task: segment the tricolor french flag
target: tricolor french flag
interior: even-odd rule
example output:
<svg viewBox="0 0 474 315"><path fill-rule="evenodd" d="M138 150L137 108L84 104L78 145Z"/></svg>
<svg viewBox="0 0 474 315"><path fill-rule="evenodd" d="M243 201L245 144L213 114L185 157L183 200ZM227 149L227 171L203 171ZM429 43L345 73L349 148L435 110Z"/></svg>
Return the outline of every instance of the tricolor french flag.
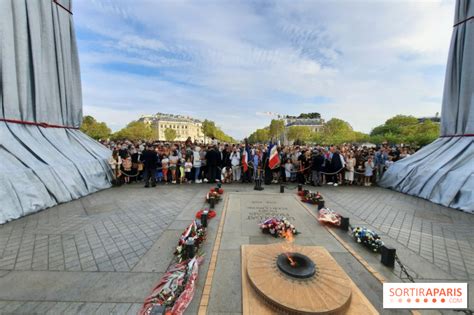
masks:
<svg viewBox="0 0 474 315"><path fill-rule="evenodd" d="M280 165L280 158L278 153L277 146L276 144L272 144L270 148L269 160L268 164L270 169L273 169Z"/></svg>
<svg viewBox="0 0 474 315"><path fill-rule="evenodd" d="M242 164L244 172L247 172L248 168L248 154L246 149L243 150L242 159Z"/></svg>

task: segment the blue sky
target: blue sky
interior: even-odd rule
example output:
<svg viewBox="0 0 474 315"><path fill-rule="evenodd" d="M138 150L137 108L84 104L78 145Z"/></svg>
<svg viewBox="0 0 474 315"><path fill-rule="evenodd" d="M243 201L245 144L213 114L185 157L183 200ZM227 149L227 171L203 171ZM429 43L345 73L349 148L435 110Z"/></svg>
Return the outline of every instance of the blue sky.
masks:
<svg viewBox="0 0 474 315"><path fill-rule="evenodd" d="M268 125L271 118L255 113L268 111L294 115L303 112L320 112L325 119L336 117L349 121L354 129L366 132L395 114L430 115L440 112L446 63L452 28L455 1L393 1L381 0L311 1L221 0L179 1L137 0L81 0L74 2L74 15L81 67L84 113L93 115L116 130L143 114L162 112L189 115L202 119L213 119L227 133L237 138L243 138L256 129Z"/></svg>

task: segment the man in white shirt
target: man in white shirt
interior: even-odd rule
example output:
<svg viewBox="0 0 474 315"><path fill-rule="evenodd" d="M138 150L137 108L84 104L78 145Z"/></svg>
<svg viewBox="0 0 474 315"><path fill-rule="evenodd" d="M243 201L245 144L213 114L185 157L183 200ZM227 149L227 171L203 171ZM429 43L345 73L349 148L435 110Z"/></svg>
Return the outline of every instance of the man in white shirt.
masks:
<svg viewBox="0 0 474 315"><path fill-rule="evenodd" d="M232 168L233 180L236 181L240 181L241 177L241 170L240 155L240 151L238 150L234 147L230 157Z"/></svg>

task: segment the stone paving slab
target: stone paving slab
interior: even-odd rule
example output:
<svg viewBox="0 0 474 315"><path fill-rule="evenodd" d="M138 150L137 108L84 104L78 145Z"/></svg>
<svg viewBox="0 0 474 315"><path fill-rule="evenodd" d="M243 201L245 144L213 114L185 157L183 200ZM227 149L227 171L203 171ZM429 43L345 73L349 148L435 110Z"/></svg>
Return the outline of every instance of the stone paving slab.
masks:
<svg viewBox="0 0 474 315"><path fill-rule="evenodd" d="M182 232L173 230L166 230L158 240L143 257L140 261L132 270L134 272L165 272L167 269L174 256L174 252L176 248L176 244L179 237Z"/></svg>
<svg viewBox="0 0 474 315"><path fill-rule="evenodd" d="M191 222L196 211L204 205L204 197L210 186L174 186L145 189L140 185L133 184L102 191L68 203L60 205L0 226L0 288L11 288L7 290L0 290L0 314L48 314L132 314L137 312L146 297L174 258L173 253L183 227ZM215 230L210 228L211 237Z"/></svg>
<svg viewBox="0 0 474 315"><path fill-rule="evenodd" d="M409 250L406 254L400 257L408 261L412 257L422 257L423 265L436 266L452 279L463 280L474 279L474 215L441 206L419 198L376 187L365 188L361 187L321 187L320 190L326 198L328 205L340 212L355 219L378 232L387 240L394 241L398 248L404 248ZM419 274L419 279L430 278L430 274L425 275ZM410 265L416 266L422 263L417 261Z"/></svg>
<svg viewBox="0 0 474 315"><path fill-rule="evenodd" d="M195 212L204 206L204 196L212 185L170 185L147 189L136 183L102 191L68 203L59 205L0 226L0 314L135 314L144 300L173 259L172 251L183 228L193 220ZM351 222L372 228L380 233L385 242L396 247L400 257L419 281L431 281L451 279L464 280L474 286L474 215L436 205L422 199L375 187L321 187L320 190L331 208L351 217ZM218 284L224 301L209 308L209 314L238 314L242 310L229 301L236 300L234 283L240 284L233 266L235 257L240 265L240 244L266 244L278 241L255 230L241 234L241 212L230 210L226 221L218 261L226 263L216 267L231 278ZM304 233L299 236L297 242L310 245L324 245L342 266L367 293L368 298L376 305L380 305L379 288L374 280L316 221L298 223ZM353 242L354 249L389 280L399 281L399 269L391 270L382 266L378 257ZM226 195L232 193L280 196L278 185L266 186L263 192L255 192L252 185L224 185ZM210 258L206 257L199 273L197 292L185 314L197 314ZM217 205L217 218L211 221L208 239L202 248L208 256L212 251L223 203ZM284 194L293 199L297 190L287 188ZM352 242L348 234L340 233L341 237L348 243ZM474 301L474 290L470 290L471 308ZM314 212L316 207L309 206Z"/></svg>
<svg viewBox="0 0 474 315"><path fill-rule="evenodd" d="M144 298L153 286L161 277L162 273L137 273L105 272L101 273L83 272L22 272L16 271L1 279L0 284L0 288L8 288L8 290L0 290L0 300L31 301L70 301L93 302L128 302L133 303L142 302Z"/></svg>
<svg viewBox="0 0 474 315"><path fill-rule="evenodd" d="M242 312L241 297L241 270L240 249L235 249L236 245L247 244L268 244L286 241L271 236L262 234L257 223L268 216L286 216L302 234L295 235L295 243L302 245L318 245L326 247L332 253L337 254L338 261L349 273L355 283L362 286L368 298L379 311L382 306L382 288L379 282L342 247L315 219L301 203L295 198L295 194L261 193L250 192L246 193L229 193L229 201L221 245L219 251L216 269L214 276L208 308L208 314ZM291 248L291 244L287 245Z"/></svg>

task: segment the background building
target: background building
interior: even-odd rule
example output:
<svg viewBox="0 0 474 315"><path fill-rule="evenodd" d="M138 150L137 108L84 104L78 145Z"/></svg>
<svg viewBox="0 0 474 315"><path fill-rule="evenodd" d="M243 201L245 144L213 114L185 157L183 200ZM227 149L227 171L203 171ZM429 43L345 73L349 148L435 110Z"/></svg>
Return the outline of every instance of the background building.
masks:
<svg viewBox="0 0 474 315"><path fill-rule="evenodd" d="M291 127L296 126L301 126L308 127L313 132L322 132L324 125L324 119L320 118L303 118L292 116L284 116L283 119L285 130L280 140L285 145L289 145L294 143L288 139L288 132Z"/></svg>
<svg viewBox="0 0 474 315"><path fill-rule="evenodd" d="M321 132L324 125L324 119L320 118L306 118L288 117L288 116L284 118L285 129L287 129L293 126L303 126L308 127L314 132Z"/></svg>
<svg viewBox="0 0 474 315"><path fill-rule="evenodd" d="M187 116L158 113L154 115L142 115L139 120L140 121L151 126L154 132L154 138L160 141L165 141L165 130L169 128L175 130L177 135L175 141L185 141L189 136L193 141L204 142L204 135L202 131L202 121Z"/></svg>

